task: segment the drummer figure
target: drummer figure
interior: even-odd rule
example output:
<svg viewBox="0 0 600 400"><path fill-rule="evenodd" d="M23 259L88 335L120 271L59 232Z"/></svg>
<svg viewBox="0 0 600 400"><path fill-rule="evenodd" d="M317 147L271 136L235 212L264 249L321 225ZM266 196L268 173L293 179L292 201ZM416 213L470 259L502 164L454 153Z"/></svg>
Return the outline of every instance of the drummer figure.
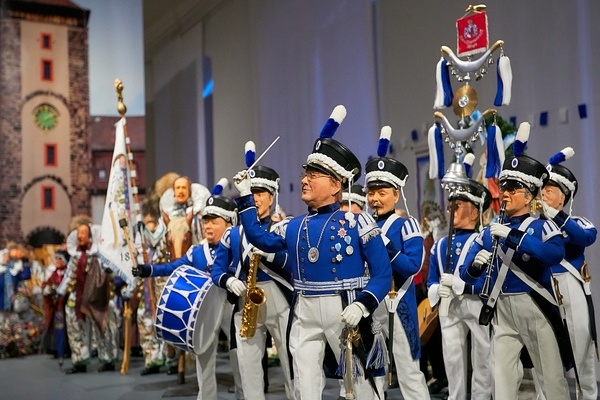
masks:
<svg viewBox="0 0 600 400"><path fill-rule="evenodd" d="M237 224L237 215L236 204L230 199L221 195L213 195L207 199L203 213L202 220L205 240L200 244L191 246L184 256L170 263L141 265L131 270L134 276L144 277L169 276L180 266L187 265L208 273L208 267L213 264L216 248L225 230L231 226ZM196 369L199 388L198 398L217 399L216 362L216 357L218 340L217 329L214 330L204 330L214 334L211 344L205 352L196 355ZM236 399L243 399L237 358L233 352L230 357L236 391ZM223 312L221 320L221 328L229 338L230 330L230 323L232 316L232 305L223 301Z"/></svg>

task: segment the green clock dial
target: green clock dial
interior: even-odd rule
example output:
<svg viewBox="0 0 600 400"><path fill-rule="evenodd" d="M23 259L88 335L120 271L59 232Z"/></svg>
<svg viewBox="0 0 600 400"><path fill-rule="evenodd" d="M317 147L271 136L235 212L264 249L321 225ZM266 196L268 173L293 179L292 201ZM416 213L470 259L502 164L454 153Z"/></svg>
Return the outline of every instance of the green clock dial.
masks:
<svg viewBox="0 0 600 400"><path fill-rule="evenodd" d="M59 118L59 114L57 110L52 106L48 104L41 104L34 109L34 119L36 126L43 130L50 130L56 127L58 123Z"/></svg>

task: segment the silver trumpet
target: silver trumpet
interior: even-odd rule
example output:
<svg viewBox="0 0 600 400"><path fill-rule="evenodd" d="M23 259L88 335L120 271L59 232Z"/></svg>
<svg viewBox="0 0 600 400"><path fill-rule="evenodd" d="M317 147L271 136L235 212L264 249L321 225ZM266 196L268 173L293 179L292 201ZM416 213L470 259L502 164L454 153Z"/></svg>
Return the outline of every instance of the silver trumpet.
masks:
<svg viewBox="0 0 600 400"><path fill-rule="evenodd" d="M494 264L498 254L499 242L498 237L492 237L492 251L486 267L486 274L483 286L479 296L484 301L488 300L490 295L491 289L491 280ZM503 221L506 211L506 203L504 200L501 204L500 211L498 219L501 223Z"/></svg>

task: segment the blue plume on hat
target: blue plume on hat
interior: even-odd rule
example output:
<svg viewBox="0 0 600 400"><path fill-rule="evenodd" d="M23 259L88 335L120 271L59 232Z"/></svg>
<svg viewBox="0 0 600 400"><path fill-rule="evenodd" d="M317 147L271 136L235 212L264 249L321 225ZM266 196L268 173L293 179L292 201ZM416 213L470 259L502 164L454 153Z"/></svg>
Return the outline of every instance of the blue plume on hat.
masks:
<svg viewBox="0 0 600 400"><path fill-rule="evenodd" d="M245 145L245 161L246 167L249 167L255 162L256 158L256 152L255 143L252 141L247 141Z"/></svg>
<svg viewBox="0 0 600 400"><path fill-rule="evenodd" d="M320 134L320 138L332 138L339 126L343 121L346 115L346 108L342 105L337 105L332 112L332 113L322 129Z"/></svg>
<svg viewBox="0 0 600 400"><path fill-rule="evenodd" d="M514 156L520 156L524 155L527 144L529 138L530 130L530 125L528 122L524 122L519 125L518 131L513 146L513 152Z"/></svg>
<svg viewBox="0 0 600 400"><path fill-rule="evenodd" d="M220 179L214 187L211 192L212 195L219 195L223 192L224 188L224 187L228 185L228 179L223 177L223 178Z"/></svg>
<svg viewBox="0 0 600 400"><path fill-rule="evenodd" d="M463 164L465 168L466 176L470 178L471 176L472 166L475 159L475 155L472 153L468 153L464 156L463 163Z"/></svg>
<svg viewBox="0 0 600 400"><path fill-rule="evenodd" d="M377 155L380 157L385 157L387 154L389 147L392 130L390 126L385 126L381 128L379 141L378 144Z"/></svg>
<svg viewBox="0 0 600 400"><path fill-rule="evenodd" d="M559 152L555 154L549 158L549 164L554 165L560 164L561 163L570 158L574 155L574 151L572 147L566 147Z"/></svg>

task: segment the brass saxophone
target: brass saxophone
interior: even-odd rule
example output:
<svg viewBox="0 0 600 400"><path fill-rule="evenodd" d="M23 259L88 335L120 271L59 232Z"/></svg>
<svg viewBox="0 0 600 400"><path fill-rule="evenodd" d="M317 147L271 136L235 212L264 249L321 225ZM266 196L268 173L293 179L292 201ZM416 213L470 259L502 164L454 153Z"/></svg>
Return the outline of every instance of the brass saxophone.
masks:
<svg viewBox="0 0 600 400"><path fill-rule="evenodd" d="M242 317L240 331L240 338L251 338L255 335L256 329L259 306L263 305L266 301L266 295L263 289L256 287L257 274L261 256L262 255L256 253L251 256L248 273L246 281L247 289L245 303L242 312Z"/></svg>

